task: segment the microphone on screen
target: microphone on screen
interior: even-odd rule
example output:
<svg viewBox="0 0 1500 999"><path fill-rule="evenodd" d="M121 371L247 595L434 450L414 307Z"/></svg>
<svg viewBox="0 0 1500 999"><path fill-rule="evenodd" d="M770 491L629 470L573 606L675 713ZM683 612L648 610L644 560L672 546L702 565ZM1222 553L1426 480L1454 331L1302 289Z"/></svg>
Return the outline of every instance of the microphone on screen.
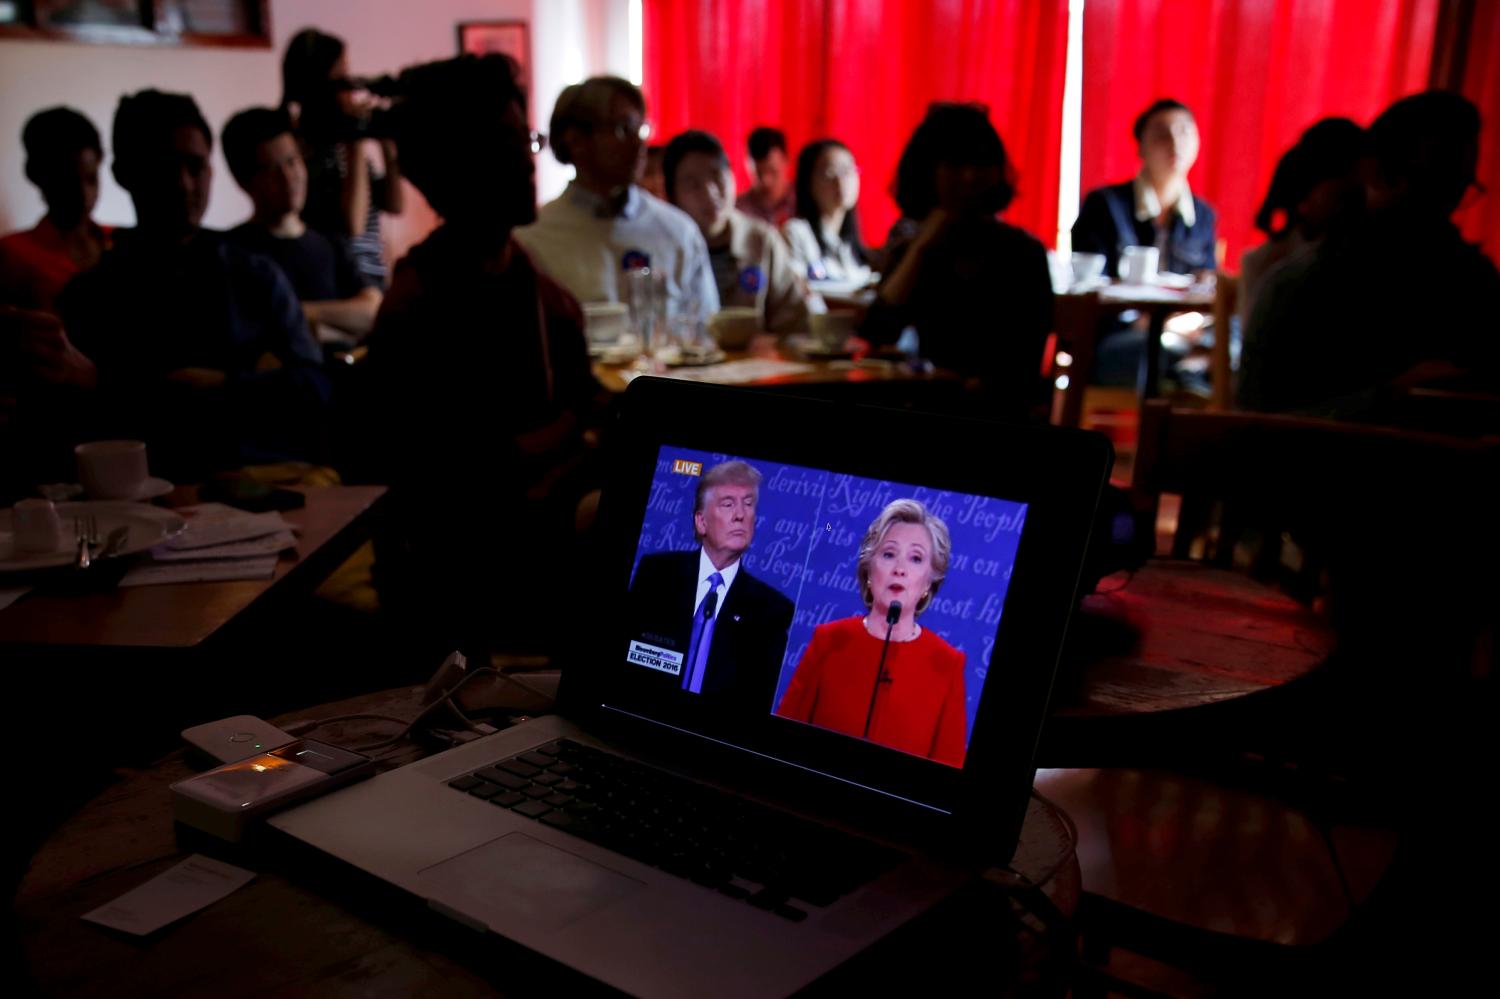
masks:
<svg viewBox="0 0 1500 999"><path fill-rule="evenodd" d="M894 625L900 618L902 607L900 601L891 601L886 617L888 627L883 643L875 682L872 686L872 692L864 730L864 738L868 739L876 700L881 685L893 682L885 673L885 664Z"/></svg>

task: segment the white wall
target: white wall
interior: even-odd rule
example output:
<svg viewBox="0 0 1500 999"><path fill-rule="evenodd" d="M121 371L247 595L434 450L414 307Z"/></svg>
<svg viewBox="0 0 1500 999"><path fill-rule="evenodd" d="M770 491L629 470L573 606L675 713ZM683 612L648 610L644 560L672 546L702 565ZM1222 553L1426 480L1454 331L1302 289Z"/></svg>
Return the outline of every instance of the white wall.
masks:
<svg viewBox="0 0 1500 999"><path fill-rule="evenodd" d="M630 63L626 27L627 0L271 0L272 49L233 49L112 46L48 41L0 40L0 233L31 226L45 208L24 176L20 133L27 117L45 107L67 103L89 116L103 136L108 160L110 125L119 96L147 87L192 93L216 134L231 114L253 104L275 105L280 99L280 58L287 39L303 27L316 26L347 40L352 73L368 76L456 54L456 23L467 20L528 20L532 22L533 112L544 131L556 94L566 84L598 72L625 73ZM230 227L247 217L250 205L227 171L216 143L212 197L204 223L212 227ZM408 188L410 210L389 226L397 254L431 227L431 213ZM106 169L96 219L112 225L133 225L134 215L129 199ZM556 195L570 174L545 152L539 160L539 184L543 200Z"/></svg>

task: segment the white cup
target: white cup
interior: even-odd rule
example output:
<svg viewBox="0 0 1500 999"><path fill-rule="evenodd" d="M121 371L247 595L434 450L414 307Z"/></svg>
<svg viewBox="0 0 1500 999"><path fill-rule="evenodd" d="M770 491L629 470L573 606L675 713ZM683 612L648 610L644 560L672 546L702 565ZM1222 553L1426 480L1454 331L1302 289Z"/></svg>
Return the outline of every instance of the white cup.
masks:
<svg viewBox="0 0 1500 999"><path fill-rule="evenodd" d="M729 306L721 309L711 317L708 324L709 332L722 348L730 350L738 350L746 347L759 329L759 314L756 308L745 306Z"/></svg>
<svg viewBox="0 0 1500 999"><path fill-rule="evenodd" d="M45 499L34 498L17 501L12 512L12 524L16 550L24 552L52 552L62 548L62 532L60 518L53 503Z"/></svg>
<svg viewBox="0 0 1500 999"><path fill-rule="evenodd" d="M91 497L99 499L134 499L144 489L148 475L146 445L142 441L108 440L79 444L74 449L80 483Z"/></svg>
<svg viewBox="0 0 1500 999"><path fill-rule="evenodd" d="M623 303L611 302L590 302L582 305L585 321L586 338L590 344L601 346L615 344L629 329L629 306Z"/></svg>
<svg viewBox="0 0 1500 999"><path fill-rule="evenodd" d="M809 318L810 332L819 346L828 351L843 350L849 338L855 331L857 317L855 312L847 310L834 310L829 312L813 314Z"/></svg>
<svg viewBox="0 0 1500 999"><path fill-rule="evenodd" d="M1152 283L1157 276L1159 261L1159 252L1156 247L1136 246L1129 246L1122 249L1119 265L1119 277L1124 284L1143 285Z"/></svg>
<svg viewBox="0 0 1500 999"><path fill-rule="evenodd" d="M1071 282L1073 286L1090 286L1103 276L1107 259L1103 254L1080 252L1073 252L1070 257L1071 269Z"/></svg>

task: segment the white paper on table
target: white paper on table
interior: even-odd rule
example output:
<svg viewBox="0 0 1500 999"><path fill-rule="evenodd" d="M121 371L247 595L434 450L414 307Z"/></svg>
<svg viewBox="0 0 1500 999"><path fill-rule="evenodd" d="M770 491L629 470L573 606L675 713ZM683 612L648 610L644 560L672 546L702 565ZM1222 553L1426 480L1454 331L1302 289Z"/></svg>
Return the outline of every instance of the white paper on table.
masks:
<svg viewBox="0 0 1500 999"><path fill-rule="evenodd" d="M277 559L275 554L251 558L229 559L197 559L186 561L152 562L141 563L131 568L118 584L122 587L198 582L266 579L274 576Z"/></svg>
<svg viewBox="0 0 1500 999"><path fill-rule="evenodd" d="M295 526L289 523L276 511L252 513L218 503L207 503L181 508L178 512L184 515L188 523L182 532L165 543L165 547L176 549L190 549L219 546L261 537L283 531L296 531Z"/></svg>
<svg viewBox="0 0 1500 999"><path fill-rule="evenodd" d="M179 549L166 545L155 546L151 552L153 559L162 562L202 559L228 559L275 555L284 550L296 547L297 538L289 529L254 539L207 547Z"/></svg>
<svg viewBox="0 0 1500 999"><path fill-rule="evenodd" d="M197 854L110 902L83 915L84 919L106 927L137 935L146 935L226 897L256 877L254 872Z"/></svg>
<svg viewBox="0 0 1500 999"><path fill-rule="evenodd" d="M31 591L31 587L14 588L0 589L0 610L4 610Z"/></svg>

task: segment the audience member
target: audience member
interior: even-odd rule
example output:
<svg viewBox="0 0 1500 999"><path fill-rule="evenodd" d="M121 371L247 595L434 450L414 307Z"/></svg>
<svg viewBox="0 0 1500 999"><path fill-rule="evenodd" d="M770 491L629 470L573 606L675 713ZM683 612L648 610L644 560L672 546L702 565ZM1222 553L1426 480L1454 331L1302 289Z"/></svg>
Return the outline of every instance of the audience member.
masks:
<svg viewBox="0 0 1500 999"><path fill-rule="evenodd" d="M582 302L629 302L626 275L645 266L665 277L669 313L709 317L720 305L704 239L687 214L642 190L635 182L642 171L648 128L644 98L634 85L617 77L599 76L565 88L555 105L551 121L551 144L558 162L575 166L577 175L561 196L541 208L536 223L517 229L515 235L543 269Z"/></svg>
<svg viewBox="0 0 1500 999"><path fill-rule="evenodd" d="M727 155L717 139L703 131L688 131L674 138L665 150L665 176L669 200L693 218L706 240L721 304L755 307L760 317L761 328L780 333L807 330L809 311L823 311L822 299L810 294L800 272L792 265L790 251L782 237L767 223L736 209L734 176Z"/></svg>
<svg viewBox="0 0 1500 999"><path fill-rule="evenodd" d="M1040 361L1051 325L1053 298L1045 248L1033 236L995 218L1014 199L1013 171L1003 143L984 110L976 105L935 104L910 138L898 164L894 194L904 217L919 224L914 239L892 250L888 270L861 331L874 343L894 342L908 326L917 329L922 355L977 382L981 404L990 415L1020 417L1044 397Z"/></svg>
<svg viewBox="0 0 1500 999"><path fill-rule="evenodd" d="M191 96L147 90L122 98L113 123L114 176L133 198L138 226L115 233L115 242L96 267L73 279L57 300L66 331L97 368L96 397L99 433L146 439L151 446L153 465L169 476L198 475L213 467L269 460L316 457L327 387L320 350L310 336L291 285L271 260L248 253L200 225L209 197L211 132Z"/></svg>
<svg viewBox="0 0 1500 999"><path fill-rule="evenodd" d="M109 243L109 232L93 222L91 215L97 199L102 151L99 134L87 117L67 107L55 107L34 114L23 127L22 141L26 156L25 173L41 194L48 210L34 228L0 238L0 304L26 309L52 310L56 296L74 275L96 264Z"/></svg>
<svg viewBox="0 0 1500 999"><path fill-rule="evenodd" d="M1106 255L1106 273L1117 276L1121 251L1128 246L1155 246L1159 251L1160 270L1188 274L1213 270L1216 264L1214 209L1191 192L1186 178L1199 153L1199 134L1193 113L1177 100L1165 99L1153 103L1136 119L1133 129L1142 166L1135 179L1089 192L1072 229L1072 250Z"/></svg>
<svg viewBox="0 0 1500 999"><path fill-rule="evenodd" d="M799 152L795 180L795 217L788 219L782 229L799 269L810 279L863 283L872 277L871 256L861 240L856 207L860 192L859 171L851 151L836 139L821 139L808 144Z"/></svg>
<svg viewBox="0 0 1500 999"><path fill-rule="evenodd" d="M283 105L291 115L308 173L308 194L302 217L310 226L332 239L345 239L361 273L373 284L382 288L388 278L381 238L380 212L396 214L402 210L401 167L396 143L371 127L382 102L351 80L344 40L309 27L297 33L289 42L282 63Z"/></svg>
<svg viewBox="0 0 1500 999"><path fill-rule="evenodd" d="M1237 311L1243 328L1266 275L1278 264L1310 249L1332 228L1349 221L1362 208L1363 192L1356 171L1364 146L1364 129L1347 118L1327 118L1313 124L1279 161L1264 200L1255 218L1255 225L1269 240L1242 255Z"/></svg>
<svg viewBox="0 0 1500 999"><path fill-rule="evenodd" d="M1331 416L1356 416L1366 411L1383 384L1450 383L1496 391L1497 348L1492 312L1500 296L1500 271L1477 247L1464 241L1451 218L1475 180L1480 130L1480 113L1470 101L1453 93L1430 91L1396 101L1368 129L1368 154L1361 167L1367 210L1355 224L1329 234L1312 254L1286 262L1266 279L1246 330L1240 385L1240 403L1252 409L1309 411Z"/></svg>
<svg viewBox="0 0 1500 999"><path fill-rule="evenodd" d="M640 186L657 198L667 200L666 188L663 167L663 161L666 147L662 145L648 145L646 153L645 164L640 181Z"/></svg>
<svg viewBox="0 0 1500 999"><path fill-rule="evenodd" d="M413 67L400 74L404 99L392 109L393 128L406 156L407 175L445 222L400 262L370 338L367 359L353 371L346 403L362 449L350 454L347 466L356 476L392 485L393 524L401 543L379 553L383 600L391 578L408 580L413 591L393 595L457 644L478 653L500 625L512 647L534 642L543 647L560 633L552 615L573 606L556 598L577 583L578 561L569 557L574 511L594 480L588 442L605 397L590 371L579 304L536 266L512 235L515 228L536 218L533 152L544 139L529 131L515 65L503 55L470 56ZM513 569L498 571L493 560L473 558L476 524Z"/></svg>
<svg viewBox="0 0 1500 999"><path fill-rule="evenodd" d="M359 273L342 240L335 242L307 226L301 215L307 192L307 172L284 109L252 108L235 115L226 125L221 135L224 154L235 180L253 201L253 217L229 233L228 238L250 251L271 257L291 280L311 329L321 340L349 344L371 331L382 293ZM336 330L326 337L320 328L325 325Z"/></svg>
<svg viewBox="0 0 1500 999"><path fill-rule="evenodd" d="M740 211L779 228L795 213L796 205L788 169L790 164L784 133L777 129L763 126L752 130L747 141L749 174L755 179L753 185L737 199L735 207Z"/></svg>

